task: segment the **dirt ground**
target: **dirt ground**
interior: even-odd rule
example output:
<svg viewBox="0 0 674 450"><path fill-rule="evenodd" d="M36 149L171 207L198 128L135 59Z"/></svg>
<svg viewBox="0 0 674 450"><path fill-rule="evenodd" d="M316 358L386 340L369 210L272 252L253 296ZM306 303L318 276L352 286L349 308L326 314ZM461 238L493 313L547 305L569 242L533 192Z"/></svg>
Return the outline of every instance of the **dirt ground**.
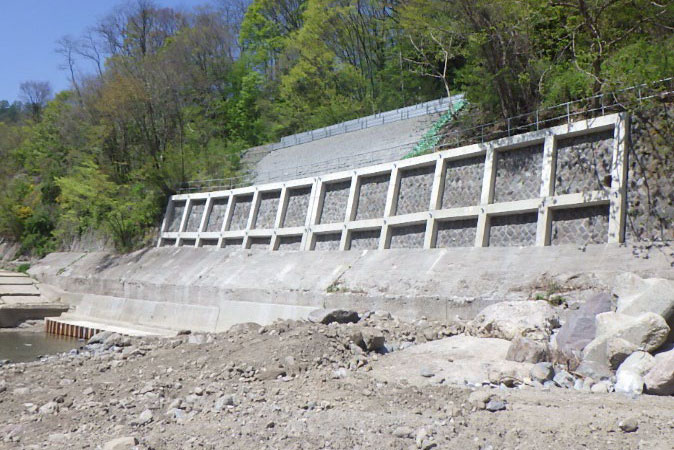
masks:
<svg viewBox="0 0 674 450"><path fill-rule="evenodd" d="M415 372L406 365L394 363L420 345L462 332L458 329L428 322L405 323L383 315L372 315L357 324L316 324L308 322L283 321L261 328L252 324L238 326L226 333L209 335L183 335L171 338L126 338L114 336L105 343L30 363L7 364L0 367L0 449L67 448L102 448L107 442L120 437L136 438L140 449L228 448L239 449L561 449L674 449L674 398L643 395L633 398L618 394L593 394L558 388L542 389L523 385L517 388L449 384L440 379L416 384L418 373L402 374L395 371ZM390 353L362 350L353 342L371 334L384 336ZM493 393L506 408L493 412L479 408L474 390Z"/></svg>

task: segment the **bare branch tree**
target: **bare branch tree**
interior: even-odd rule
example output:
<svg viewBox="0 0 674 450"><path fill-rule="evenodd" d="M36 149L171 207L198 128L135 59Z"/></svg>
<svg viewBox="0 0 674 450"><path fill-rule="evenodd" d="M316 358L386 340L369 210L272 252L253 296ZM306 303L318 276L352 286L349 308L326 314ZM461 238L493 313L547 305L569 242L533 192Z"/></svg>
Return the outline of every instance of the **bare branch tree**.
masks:
<svg viewBox="0 0 674 450"><path fill-rule="evenodd" d="M43 81L27 81L20 84L20 96L22 100L29 105L33 119L37 121L40 120L41 114L44 107L51 96L52 90L49 82Z"/></svg>

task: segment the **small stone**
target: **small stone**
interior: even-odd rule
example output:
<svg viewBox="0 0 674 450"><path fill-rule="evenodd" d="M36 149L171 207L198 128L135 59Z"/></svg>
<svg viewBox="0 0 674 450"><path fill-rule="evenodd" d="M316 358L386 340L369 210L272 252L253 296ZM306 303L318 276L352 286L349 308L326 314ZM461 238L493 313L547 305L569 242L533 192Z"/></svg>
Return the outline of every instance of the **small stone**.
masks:
<svg viewBox="0 0 674 450"><path fill-rule="evenodd" d="M141 426L150 423L153 419L153 415L151 410L147 409L146 409L136 418L131 420L130 423L132 425L137 425Z"/></svg>
<svg viewBox="0 0 674 450"><path fill-rule="evenodd" d="M618 427L624 432L629 433L634 432L638 430L638 421L635 417L631 417L619 421L618 423Z"/></svg>
<svg viewBox="0 0 674 450"><path fill-rule="evenodd" d="M593 393L605 393L612 392L613 390L613 383L612 383L608 380L603 380L593 385L592 384L591 391Z"/></svg>
<svg viewBox="0 0 674 450"><path fill-rule="evenodd" d="M434 370L433 372L430 368L424 367L423 366L420 370L420 374L422 377L429 378L434 376Z"/></svg>
<svg viewBox="0 0 674 450"><path fill-rule="evenodd" d="M478 409L481 410L485 409L487 404L492 400L494 394L486 390L479 390L472 392L469 396L468 401Z"/></svg>
<svg viewBox="0 0 674 450"><path fill-rule="evenodd" d="M575 382L575 378L569 373L563 370L556 372L553 380L557 385L561 387L570 389L574 387Z"/></svg>
<svg viewBox="0 0 674 450"><path fill-rule="evenodd" d="M125 437L120 437L107 442L103 446L103 450L130 450L134 448L138 444L138 440L134 437L129 436Z"/></svg>
<svg viewBox="0 0 674 450"><path fill-rule="evenodd" d="M507 409L506 408L506 403L504 400L496 399L492 399L486 404L485 409L491 412L495 412L499 411Z"/></svg>
<svg viewBox="0 0 674 450"><path fill-rule="evenodd" d="M366 351L374 351L378 350L384 346L385 342L385 338L383 334L380 330L372 329L363 329L362 332L362 336Z"/></svg>
<svg viewBox="0 0 674 450"><path fill-rule="evenodd" d="M393 434L395 437L402 438L412 438L414 431L412 428L405 426L399 426L394 429Z"/></svg>
<svg viewBox="0 0 674 450"><path fill-rule="evenodd" d="M547 343L536 341L522 337L517 337L511 342L506 355L506 360L520 362L537 363L547 361L549 358L549 349Z"/></svg>
<svg viewBox="0 0 674 450"><path fill-rule="evenodd" d="M614 370L618 368L623 362L629 356L634 352L637 351L637 346L630 342L624 339L616 337L612 337L607 340L606 344L607 350L606 350L608 359L609 367Z"/></svg>
<svg viewBox="0 0 674 450"><path fill-rule="evenodd" d="M214 409L217 411L221 411L223 409L227 406L234 406L234 399L232 395L224 395L216 400Z"/></svg>
<svg viewBox="0 0 674 450"><path fill-rule="evenodd" d="M82 392L83 395L92 395L94 392L93 388L91 387L86 387Z"/></svg>
<svg viewBox="0 0 674 450"><path fill-rule="evenodd" d="M39 408L39 413L42 414L48 415L49 414L54 414L58 413L58 406L57 402L53 401L50 401Z"/></svg>
<svg viewBox="0 0 674 450"><path fill-rule="evenodd" d="M334 322L339 323L355 323L359 321L359 316L357 312L353 311L338 309L318 309L311 312L308 317L308 320L315 323L329 324Z"/></svg>
<svg viewBox="0 0 674 450"><path fill-rule="evenodd" d="M87 341L87 345L97 344L101 344L109 337L114 334L113 332L109 331L103 331L94 335Z"/></svg>

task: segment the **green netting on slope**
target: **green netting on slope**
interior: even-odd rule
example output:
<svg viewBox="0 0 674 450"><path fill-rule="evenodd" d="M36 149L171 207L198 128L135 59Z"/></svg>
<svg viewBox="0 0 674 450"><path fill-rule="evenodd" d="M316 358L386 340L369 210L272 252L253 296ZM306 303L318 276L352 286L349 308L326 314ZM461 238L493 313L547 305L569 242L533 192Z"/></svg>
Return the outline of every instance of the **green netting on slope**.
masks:
<svg viewBox="0 0 674 450"><path fill-rule="evenodd" d="M412 151L403 157L403 159L411 158L432 152L435 147L441 139L440 131L449 121L453 119L456 113L466 104L466 100L458 100L453 102L451 109L442 115L424 135L416 145Z"/></svg>

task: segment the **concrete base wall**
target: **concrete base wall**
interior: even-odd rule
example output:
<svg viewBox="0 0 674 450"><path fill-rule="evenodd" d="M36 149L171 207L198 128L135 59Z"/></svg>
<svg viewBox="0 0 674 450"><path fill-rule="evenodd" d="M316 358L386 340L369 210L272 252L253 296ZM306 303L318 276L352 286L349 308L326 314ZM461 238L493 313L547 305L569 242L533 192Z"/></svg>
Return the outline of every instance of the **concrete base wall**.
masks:
<svg viewBox="0 0 674 450"><path fill-rule="evenodd" d="M223 331L236 323L252 321L264 324L279 318L305 318L311 310L324 307L368 309L384 309L405 318L425 317L451 322L455 317L470 318L488 304L502 300L528 298L530 285L544 275L564 279L582 280L590 286L609 289L616 275L629 271L644 276L674 277L670 260L662 253L654 251L648 259L636 258L624 245L589 245L584 251L573 246L513 248L400 249L341 252L322 252L233 250L209 248L153 248L122 256L105 253L52 253L32 267L29 272L42 282L54 285L68 292L66 298L77 305L76 316L153 326L176 330Z"/></svg>

